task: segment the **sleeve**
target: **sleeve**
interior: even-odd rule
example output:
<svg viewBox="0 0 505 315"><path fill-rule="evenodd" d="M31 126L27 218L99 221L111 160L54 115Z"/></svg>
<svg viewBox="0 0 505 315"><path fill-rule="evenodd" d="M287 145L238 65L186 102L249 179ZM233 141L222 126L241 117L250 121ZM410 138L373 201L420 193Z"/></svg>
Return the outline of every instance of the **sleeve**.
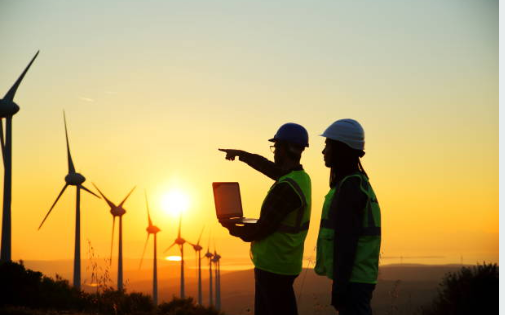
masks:
<svg viewBox="0 0 505 315"><path fill-rule="evenodd" d="M249 165L249 166L262 173L273 180L277 180L286 173L284 170L271 161L262 156L256 154L252 154L244 151L240 154L239 159Z"/></svg>
<svg viewBox="0 0 505 315"><path fill-rule="evenodd" d="M334 285L340 290L346 287L350 279L356 255L358 240L361 234L364 211L367 200L367 195L360 190L360 178L352 177L344 182L338 194L331 205L331 213L335 216L330 220L334 220L335 225L334 250Z"/></svg>
<svg viewBox="0 0 505 315"><path fill-rule="evenodd" d="M230 234L234 236L240 237L243 241L248 242L257 241L262 239L275 232L279 227L281 223L288 214L299 209L302 205L302 201L292 186L286 183L285 183L278 183L268 195L262 207L260 218L256 224L247 224L243 226L233 226L230 230Z"/></svg>

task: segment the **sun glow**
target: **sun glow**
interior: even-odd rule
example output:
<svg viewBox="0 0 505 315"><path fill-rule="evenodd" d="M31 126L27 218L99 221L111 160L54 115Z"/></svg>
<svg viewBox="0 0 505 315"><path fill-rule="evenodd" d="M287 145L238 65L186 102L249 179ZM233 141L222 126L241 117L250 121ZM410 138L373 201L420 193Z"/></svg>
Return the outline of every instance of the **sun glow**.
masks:
<svg viewBox="0 0 505 315"><path fill-rule="evenodd" d="M189 206L190 202L188 195L183 191L176 189L174 189L169 192L163 195L162 200L162 208L168 213L174 216L178 216L187 210Z"/></svg>
<svg viewBox="0 0 505 315"><path fill-rule="evenodd" d="M164 258L168 261L180 261L183 259L179 256L168 256Z"/></svg>

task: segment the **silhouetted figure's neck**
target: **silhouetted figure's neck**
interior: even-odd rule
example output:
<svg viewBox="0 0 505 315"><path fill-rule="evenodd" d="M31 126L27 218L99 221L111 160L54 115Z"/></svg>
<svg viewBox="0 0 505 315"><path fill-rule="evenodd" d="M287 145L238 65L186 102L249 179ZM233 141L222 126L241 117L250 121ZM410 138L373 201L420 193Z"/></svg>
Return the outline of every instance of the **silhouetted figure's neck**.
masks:
<svg viewBox="0 0 505 315"><path fill-rule="evenodd" d="M341 165L333 167L331 169L330 187L335 187L343 178L359 171L359 168L357 164L349 164L345 165Z"/></svg>
<svg viewBox="0 0 505 315"><path fill-rule="evenodd" d="M286 174L294 170L302 170L303 168L299 161L289 160L285 161L283 161L283 163L278 166L284 171L285 175Z"/></svg>

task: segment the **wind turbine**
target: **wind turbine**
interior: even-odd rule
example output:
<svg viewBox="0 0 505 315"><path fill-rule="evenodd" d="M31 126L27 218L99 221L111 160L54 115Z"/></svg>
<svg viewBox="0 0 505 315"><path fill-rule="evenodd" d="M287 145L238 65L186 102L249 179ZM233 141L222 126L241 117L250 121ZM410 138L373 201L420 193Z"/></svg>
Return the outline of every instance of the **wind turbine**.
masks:
<svg viewBox="0 0 505 315"><path fill-rule="evenodd" d="M146 195L146 203L148 218L148 226L146 230L148 234L139 267L140 270L142 263L148 243L150 234L154 234L154 250L153 271L153 300L155 305L158 306L158 294L157 271L157 233L161 231L158 227L154 226L150 217L149 211L149 207L148 203L147 194Z"/></svg>
<svg viewBox="0 0 505 315"><path fill-rule="evenodd" d="M220 260L221 256L214 250L214 255L211 261L212 262L214 262L215 266L215 276L216 296L216 300L215 298L216 304L216 309L219 311L221 307L221 293L220 288L221 290L220 283Z"/></svg>
<svg viewBox="0 0 505 315"><path fill-rule="evenodd" d="M135 188L135 187L131 190L121 203L117 206L112 202L101 192L97 186L93 183L94 187L97 189L100 194L110 207L110 212L113 216L112 238L111 242L110 263L111 265L112 259L113 242L114 234L115 222L116 217L119 217L119 243L118 266L118 274L117 287L118 291L122 291L124 289L123 284L123 258L122 235L122 216L127 212L123 207L123 205Z"/></svg>
<svg viewBox="0 0 505 315"><path fill-rule="evenodd" d="M180 249L181 255L181 275L180 292L180 296L183 300L185 297L185 292L184 271L184 253L183 249L186 242L186 240L181 237L182 214L182 211L181 210L180 218L179 222L178 235L175 241L166 249L165 249L164 253L166 252L174 246L178 244Z"/></svg>
<svg viewBox="0 0 505 315"><path fill-rule="evenodd" d="M203 227L198 240L199 241L195 244L188 242L191 246L192 245L198 260L198 304L203 305L202 300L201 271L201 251L203 248L200 244L201 239L204 229Z"/></svg>
<svg viewBox="0 0 505 315"><path fill-rule="evenodd" d="M0 260L5 261L11 261L11 247L12 241L11 236L12 232L11 219L12 172L12 117L19 111L20 107L13 101L17 90L25 75L40 52L38 51L23 72L4 97L3 99L0 99L0 141L4 167L4 183L2 229ZM6 118L6 136L4 140L3 123L2 118Z"/></svg>
<svg viewBox="0 0 505 315"><path fill-rule="evenodd" d="M212 271L212 261L213 255L210 251L210 230L209 233L209 243L207 251L205 255L205 257L209 259L209 305L212 306L213 306L213 290Z"/></svg>
<svg viewBox="0 0 505 315"><path fill-rule="evenodd" d="M75 241L74 264L74 284L73 282L74 287L80 290L81 286L80 241L80 193L81 189L86 191L100 199L100 197L82 185L86 179L82 174L76 172L71 156L67 130L65 112L64 114L64 119L67 149L68 165L69 171L65 178L66 183L43 220L38 229L40 229L64 192L69 185L76 186L77 197L76 198L76 220Z"/></svg>

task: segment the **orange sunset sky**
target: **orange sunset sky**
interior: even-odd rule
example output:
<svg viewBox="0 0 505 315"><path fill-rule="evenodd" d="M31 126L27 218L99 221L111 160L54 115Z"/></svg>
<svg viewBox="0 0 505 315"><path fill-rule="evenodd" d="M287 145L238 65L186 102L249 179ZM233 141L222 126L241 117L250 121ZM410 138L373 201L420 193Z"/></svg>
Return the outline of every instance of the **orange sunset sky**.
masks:
<svg viewBox="0 0 505 315"><path fill-rule="evenodd" d="M428 264L498 262L498 1L467 0L387 1L109 1L0 1L0 93L6 93L39 48L41 52L20 86L15 100L22 109L14 118L12 223L13 227L13 260L37 260L73 259L76 188L68 189L40 231L36 229L63 186L67 168L62 110L66 111L72 155L77 170L88 179L83 185L95 191L92 181L112 200L119 203L135 184L137 188L125 205L124 230L124 258L140 259L148 225L143 190L149 193L152 219L162 231L158 236L159 251L169 246L176 237L178 218L164 200L175 190L187 195L190 202L183 216L183 237L194 243L205 224L205 245L210 231L223 258L249 258L248 245L232 237L216 222L211 182L216 181L240 181L245 216L256 217L272 181L239 162L228 162L217 148L241 149L273 158L267 141L282 123L295 121L308 129L311 143L301 160L313 183L311 227L306 241L305 257L313 256L323 199L328 190L328 171L322 158L324 139L318 135L332 122L341 118L354 118L364 126L366 137L364 164L381 204L383 228L382 263L414 262ZM105 202L83 192L82 197L82 252L85 259L88 239L101 257L109 256L112 218Z"/></svg>

